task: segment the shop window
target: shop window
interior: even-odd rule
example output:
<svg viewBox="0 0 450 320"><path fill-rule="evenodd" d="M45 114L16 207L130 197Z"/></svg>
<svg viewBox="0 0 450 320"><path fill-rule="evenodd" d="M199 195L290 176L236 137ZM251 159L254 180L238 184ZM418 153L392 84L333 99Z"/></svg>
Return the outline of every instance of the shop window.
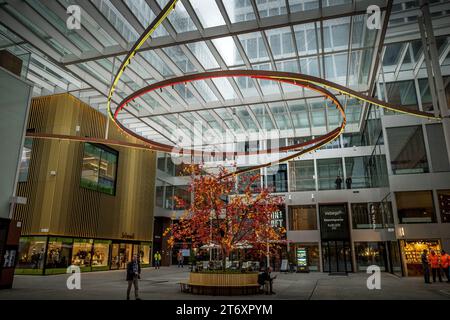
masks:
<svg viewBox="0 0 450 320"><path fill-rule="evenodd" d="M427 125L426 128L430 152L430 156L433 169L433 172L445 172L450 171L450 165L448 156L446 148L446 145L443 128L442 124L438 123L436 124Z"/></svg>
<svg viewBox="0 0 450 320"><path fill-rule="evenodd" d="M149 265L150 263L151 244L152 243L141 243L141 244L139 248L139 258L142 265Z"/></svg>
<svg viewBox="0 0 450 320"><path fill-rule="evenodd" d="M352 223L353 229L376 229L389 227L393 226L392 208L390 202L376 202L372 203L351 203L352 215Z"/></svg>
<svg viewBox="0 0 450 320"><path fill-rule="evenodd" d="M432 191L413 191L409 192L396 192L395 194L396 198L398 215L400 223L432 223L436 222L432 193Z"/></svg>
<svg viewBox="0 0 450 320"><path fill-rule="evenodd" d="M81 179L81 186L88 189L94 190L111 195L115 195L118 154L118 152L105 146L96 145L88 143L84 143L84 151L82 172Z"/></svg>
<svg viewBox="0 0 450 320"><path fill-rule="evenodd" d="M75 239L73 245L73 247L72 264L81 267L79 268L89 267L91 266L92 252L92 246L93 240L81 239Z"/></svg>
<svg viewBox="0 0 450 320"><path fill-rule="evenodd" d="M441 219L442 223L450 223L450 190L438 190L437 193L438 195L439 207L441 215Z"/></svg>
<svg viewBox="0 0 450 320"><path fill-rule="evenodd" d="M294 243L291 248L293 249L289 251L289 256L290 262L297 266L297 268L302 267L306 264L308 271L320 271L320 260L319 247L317 243Z"/></svg>
<svg viewBox="0 0 450 320"><path fill-rule="evenodd" d="M317 160L319 190L323 190L342 189L344 186L344 182L342 166L342 158L335 158L333 159L321 159ZM338 178L338 177L340 178L340 183Z"/></svg>
<svg viewBox="0 0 450 320"><path fill-rule="evenodd" d="M386 128L389 142L389 149L393 174L402 174L425 173L429 172L428 164L422 130L422 126L407 126L409 127Z"/></svg>
<svg viewBox="0 0 450 320"><path fill-rule="evenodd" d="M28 176L30 163L32 148L33 143L33 139L29 138L26 138L24 142L24 148L23 146L22 154L19 166L19 177L18 182L25 182L28 180Z"/></svg>
<svg viewBox="0 0 450 320"><path fill-rule="evenodd" d="M21 237L19 244L19 253L17 269L29 269L42 270L44 266L45 257L46 249L46 237Z"/></svg>
<svg viewBox="0 0 450 320"><path fill-rule="evenodd" d="M315 205L307 205L303 206L289 206L289 230L317 230L317 214Z"/></svg>
<svg viewBox="0 0 450 320"><path fill-rule="evenodd" d="M402 251L405 258L405 262L407 267L406 271L408 276L419 276L423 275L423 270L421 260L421 256L424 250L428 250L429 253L433 249L438 255L441 250L441 246L439 240L401 240L400 242Z"/></svg>
<svg viewBox="0 0 450 320"><path fill-rule="evenodd" d="M73 239L65 238L49 238L47 254L46 269L66 269L71 263L72 251L72 247Z"/></svg>
<svg viewBox="0 0 450 320"><path fill-rule="evenodd" d="M380 267L381 271L386 271L386 252L384 243L380 242L355 242L355 252L358 271L366 271L368 267L372 265L376 265Z"/></svg>
<svg viewBox="0 0 450 320"><path fill-rule="evenodd" d="M109 256L109 252L111 241L109 241L95 240L93 247L92 263L92 267L94 268L99 267L106 267L108 266Z"/></svg>
<svg viewBox="0 0 450 320"><path fill-rule="evenodd" d="M294 161L289 163L290 171L290 190L294 192L295 191L307 191L316 189L315 184L314 160L305 160L303 161Z"/></svg>
<svg viewBox="0 0 450 320"><path fill-rule="evenodd" d="M287 192L287 164L280 164L278 165L272 166L266 169L266 175L263 176L265 181L264 181L267 188L272 192Z"/></svg>

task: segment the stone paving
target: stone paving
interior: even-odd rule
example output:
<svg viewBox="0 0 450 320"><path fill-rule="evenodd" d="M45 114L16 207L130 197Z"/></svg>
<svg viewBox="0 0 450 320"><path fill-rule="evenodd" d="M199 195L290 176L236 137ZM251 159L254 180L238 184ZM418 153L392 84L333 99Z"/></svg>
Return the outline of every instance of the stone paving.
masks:
<svg viewBox="0 0 450 320"><path fill-rule="evenodd" d="M275 295L267 295L227 297L199 296L180 292L179 282L188 279L189 268L163 267L157 271L153 268L143 269L140 284L140 295L143 300L176 300L215 299L237 299L250 300L283 299L315 300L326 299L337 300L360 299L402 299L406 300L417 299L450 299L450 283L444 283L424 284L422 278L402 278L382 272L381 285L381 290L368 290L366 284L368 275L364 273L357 273L346 276L337 275L331 276L325 273L313 273L305 274L297 273L279 274L274 284ZM85 273L81 275L81 290L67 290L66 281L69 275L39 276L16 276L13 289L7 290L0 290L0 300L12 299L17 300L23 299L36 300L76 299L89 300L124 300L126 296L125 270L114 271Z"/></svg>

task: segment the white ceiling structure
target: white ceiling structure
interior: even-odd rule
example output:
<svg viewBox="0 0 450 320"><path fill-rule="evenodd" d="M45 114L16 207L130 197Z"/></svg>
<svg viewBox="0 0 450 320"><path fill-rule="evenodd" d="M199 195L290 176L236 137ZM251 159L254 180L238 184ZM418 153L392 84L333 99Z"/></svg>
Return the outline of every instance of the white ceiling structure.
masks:
<svg viewBox="0 0 450 320"><path fill-rule="evenodd" d="M338 83L367 94L373 94L382 73L385 82L420 76L424 68L424 61L416 19L420 10L416 1L364 0L180 0L175 9L138 53L120 81L116 91L113 107L122 99L144 86L169 78L198 72L239 69L268 70L294 72L317 76ZM28 66L25 77L35 84L35 95L69 92L100 111L105 112L108 91L112 78L125 55L139 36L160 12L168 0L0 0L0 49L8 49L23 59ZM204 142L205 130L219 136L227 130L237 142L250 138L252 131L274 132L280 138L319 135L331 131L340 124L340 116L334 108L327 108L323 99L312 92L276 82L243 78L223 78L178 85L150 93L139 99L119 118L125 125L146 138L165 143L177 143L175 130L185 130L190 137ZM432 2L430 7L441 57L441 65L447 66L449 53L450 3L443 0ZM349 131L358 131L368 109L358 101L338 96L346 109ZM66 25L67 7L77 4L81 9L81 29L69 30ZM367 15L366 10L369 5L378 5L381 10L381 28L371 30L366 27ZM192 123L202 123L194 128Z"/></svg>

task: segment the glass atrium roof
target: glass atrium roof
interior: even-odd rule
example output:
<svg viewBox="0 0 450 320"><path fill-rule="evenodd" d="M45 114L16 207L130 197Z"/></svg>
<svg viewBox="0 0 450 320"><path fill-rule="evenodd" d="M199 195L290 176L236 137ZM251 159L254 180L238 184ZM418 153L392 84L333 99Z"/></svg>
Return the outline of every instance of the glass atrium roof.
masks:
<svg viewBox="0 0 450 320"><path fill-rule="evenodd" d="M386 82L415 78L424 73L425 65L417 23L418 1L400 0L231 0L180 0L167 20L160 25L149 42L144 45L122 77L117 88L113 108L121 100L133 92L145 86L168 78L207 71L243 69L283 71L301 73L320 77L368 94L374 94L381 74ZM27 78L35 84L34 95L69 92L102 112L106 112L106 98L113 76L125 55L139 36L160 12L168 0L58 0L51 1L25 0L0 0L0 49L8 49L23 57L28 66ZM271 81L246 78L219 78L177 85L147 94L135 101L119 118L128 127L147 138L166 143L173 143L178 139L173 132L181 129L194 139L202 138L202 132L209 129L218 136L229 130L236 140L246 139L250 130L276 131L279 137L307 136L323 134L338 126L340 117L333 108L326 108L324 99L313 92L296 87ZM432 1L431 9L442 65L450 65L450 42L448 37L450 6L448 0ZM358 131L366 111L365 106L351 98L339 97L347 110L348 131ZM367 6L376 4L382 9L381 29L366 28ZM69 30L66 25L67 7L77 4L81 9L81 29ZM384 23L387 11L391 11L388 23ZM191 125L201 121L197 128Z"/></svg>

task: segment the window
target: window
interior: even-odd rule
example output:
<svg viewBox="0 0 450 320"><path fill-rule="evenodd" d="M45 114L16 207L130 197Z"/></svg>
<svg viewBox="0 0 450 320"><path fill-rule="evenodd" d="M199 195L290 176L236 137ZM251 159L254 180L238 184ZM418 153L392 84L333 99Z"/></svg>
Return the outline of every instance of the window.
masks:
<svg viewBox="0 0 450 320"><path fill-rule="evenodd" d="M45 256L46 248L46 237L21 237L19 244L19 253L17 269L33 269L39 271L36 273L42 273L44 265Z"/></svg>
<svg viewBox="0 0 450 320"><path fill-rule="evenodd" d="M304 161L294 161L290 163L290 191L307 191L316 189L315 183L314 160L306 160Z"/></svg>
<svg viewBox="0 0 450 320"><path fill-rule="evenodd" d="M386 128L389 142L389 148L391 159L392 173L397 174L428 173L429 171L423 135L421 126L407 126L409 127L390 128Z"/></svg>
<svg viewBox="0 0 450 320"><path fill-rule="evenodd" d="M438 190L437 192L438 196L439 206L441 217L442 224L443 223L450 223L450 190Z"/></svg>
<svg viewBox="0 0 450 320"><path fill-rule="evenodd" d="M93 248L92 265L93 268L107 267L108 266L109 256L109 250L111 242L112 241L102 240L95 240Z"/></svg>
<svg viewBox="0 0 450 320"><path fill-rule="evenodd" d="M442 124L438 123L436 124L426 125L428 141L430 152L431 161L433 169L433 172L441 172L450 171L450 166L448 157L446 149L446 145L443 128Z"/></svg>
<svg viewBox="0 0 450 320"><path fill-rule="evenodd" d="M49 238L47 254L46 267L48 269L64 269L71 265L71 256L73 239L63 238Z"/></svg>
<svg viewBox="0 0 450 320"><path fill-rule="evenodd" d="M360 133L347 133L343 135L343 147L345 148L362 146L362 138Z"/></svg>
<svg viewBox="0 0 450 320"><path fill-rule="evenodd" d="M376 229L390 227L393 225L392 211L391 202L385 202L381 203L379 202L372 203L351 203L352 215L352 221L353 229Z"/></svg>
<svg viewBox="0 0 450 320"><path fill-rule="evenodd" d="M289 230L317 230L317 220L316 205L306 205L304 206L289 206Z"/></svg>
<svg viewBox="0 0 450 320"><path fill-rule="evenodd" d="M362 156L360 157L345 158L346 174L347 177L345 185L347 189L369 188L371 187L370 183L370 179L368 175L367 169L368 161L370 157L368 156Z"/></svg>
<svg viewBox="0 0 450 320"><path fill-rule="evenodd" d="M287 192L287 165L285 164L280 164L267 168L266 174L264 177L267 182L266 183L266 187L272 192Z"/></svg>
<svg viewBox="0 0 450 320"><path fill-rule="evenodd" d="M28 180L28 176L30 163L33 140L29 138L26 138L24 142L24 146L22 152L22 153L19 170L19 182L25 182Z"/></svg>
<svg viewBox="0 0 450 320"><path fill-rule="evenodd" d="M87 267L91 267L92 249L93 240L81 239L75 239L73 244L72 259L72 265L75 265L81 267L79 268Z"/></svg>
<svg viewBox="0 0 450 320"><path fill-rule="evenodd" d="M432 97L430 90L428 79L419 79L418 81L421 98L422 107L423 111L431 111L433 110L433 106Z"/></svg>
<svg viewBox="0 0 450 320"><path fill-rule="evenodd" d="M318 178L319 186L319 190L324 190L341 189L343 184L342 173L343 172L342 165L342 158L335 158L333 159L321 159L317 160Z"/></svg>
<svg viewBox="0 0 450 320"><path fill-rule="evenodd" d="M402 81L390 83L386 83L386 88L388 101L393 104L402 105L406 107L414 110L418 110L418 104L416 92L414 82L412 79L407 81ZM390 114L395 113L385 109L385 114ZM380 87L383 88L383 86Z"/></svg>
<svg viewBox="0 0 450 320"><path fill-rule="evenodd" d="M396 192L395 194L397 203L397 207L398 215L400 223L432 223L436 222L432 195L432 191L413 191L411 192Z"/></svg>
<svg viewBox="0 0 450 320"><path fill-rule="evenodd" d="M380 267L381 271L386 271L386 252L384 243L380 242L355 242L355 252L358 271L365 271L368 267L372 265L376 265Z"/></svg>
<svg viewBox="0 0 450 320"><path fill-rule="evenodd" d="M118 154L118 152L105 146L91 144L86 142L84 145L84 151L81 181L81 186L88 189L94 190L111 195L115 195Z"/></svg>
<svg viewBox="0 0 450 320"><path fill-rule="evenodd" d="M260 173L257 169L253 171L247 172L239 175L237 180L239 193L243 193L246 188L252 180L254 181L250 184L250 188L251 192L256 193L261 189L261 184ZM242 167L236 170L245 169L248 167ZM259 176L256 178L254 177Z"/></svg>

